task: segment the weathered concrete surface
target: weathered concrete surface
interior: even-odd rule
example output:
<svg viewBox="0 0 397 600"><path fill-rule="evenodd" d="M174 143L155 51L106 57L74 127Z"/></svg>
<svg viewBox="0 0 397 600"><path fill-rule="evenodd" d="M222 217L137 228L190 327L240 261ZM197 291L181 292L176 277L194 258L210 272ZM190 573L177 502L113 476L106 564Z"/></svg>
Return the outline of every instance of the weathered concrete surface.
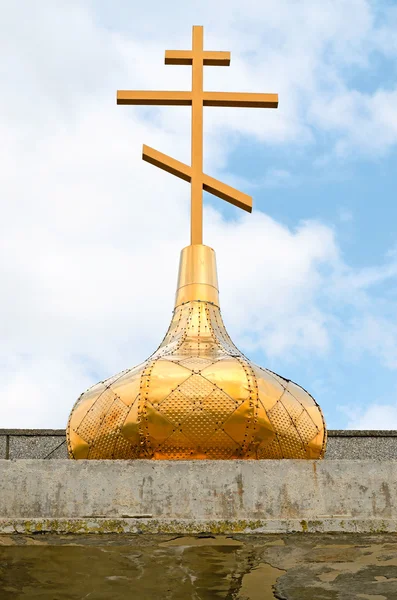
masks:
<svg viewBox="0 0 397 600"><path fill-rule="evenodd" d="M397 459L397 431L355 430L328 430L328 439L327 450L325 460L346 459L365 459L380 460ZM68 458L65 435L65 430L61 429L52 430L40 429L0 429L0 459L8 458L29 459L33 458L52 459L64 459Z"/></svg>
<svg viewBox="0 0 397 600"><path fill-rule="evenodd" d="M208 600L216 598L230 600L392 600L397 598L397 540L395 535L332 534L307 536L297 534L285 536L281 535L187 536L180 537L159 535L155 536L108 535L94 536L0 536L0 599L5 600L40 598L51 600L64 598L69 600L100 599L124 600L128 598L170 600Z"/></svg>
<svg viewBox="0 0 397 600"><path fill-rule="evenodd" d="M397 461L386 462L349 460L333 461L270 461L90 461L0 460L0 533L44 531L65 532L217 532L360 531L364 532L389 531L397 532Z"/></svg>
<svg viewBox="0 0 397 600"><path fill-rule="evenodd" d="M6 436L0 436L0 459L4 459L8 458L7 453L8 440Z"/></svg>
<svg viewBox="0 0 397 600"><path fill-rule="evenodd" d="M347 430L332 430L328 438L327 449L325 459L329 460L350 459L361 459L382 460L397 459L397 431L385 431L357 430L353 431Z"/></svg>
<svg viewBox="0 0 397 600"><path fill-rule="evenodd" d="M0 459L64 459L68 458L65 430L54 429L0 429Z"/></svg>

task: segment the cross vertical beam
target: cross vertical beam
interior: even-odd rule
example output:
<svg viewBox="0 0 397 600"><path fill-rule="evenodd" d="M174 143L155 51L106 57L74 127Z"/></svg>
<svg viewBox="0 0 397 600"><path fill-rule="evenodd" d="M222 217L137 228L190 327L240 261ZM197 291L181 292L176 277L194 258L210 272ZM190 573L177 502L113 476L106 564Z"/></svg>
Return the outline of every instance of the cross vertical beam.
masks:
<svg viewBox="0 0 397 600"><path fill-rule="evenodd" d="M191 165L192 169L191 186L191 244L202 244L203 236L202 193L203 151L203 26L194 26L192 36L192 112L191 141Z"/></svg>

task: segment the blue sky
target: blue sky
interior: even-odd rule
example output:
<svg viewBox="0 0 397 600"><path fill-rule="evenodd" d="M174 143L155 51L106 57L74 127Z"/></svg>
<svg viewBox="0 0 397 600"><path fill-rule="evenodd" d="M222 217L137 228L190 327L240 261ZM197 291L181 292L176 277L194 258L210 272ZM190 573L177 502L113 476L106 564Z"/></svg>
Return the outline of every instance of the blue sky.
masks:
<svg viewBox="0 0 397 600"><path fill-rule="evenodd" d="M397 154L397 6L393 2L258 0L188 3L151 1L141 5L119 1L41 3L33 8L26 0L18 0L4 8L0 31L2 94L0 98L0 131L2 163L0 182L2 209L0 274L2 280L0 354L1 394L0 427L63 427L76 397L93 383L145 359L161 340L170 320L180 249L188 243L189 195L188 185L140 161L143 142L188 163L190 157L190 110L179 107L152 108L115 106L116 89L189 89L190 68L164 66L164 50L189 48L192 24L205 25L205 48L232 51L231 67L205 69L206 90L279 92L279 110L205 109L205 171L254 196L254 212L249 216L206 194L204 241L217 251L222 310L227 328L239 347L256 362L304 385L322 405L329 428L397 428L397 211L395 199Z"/></svg>

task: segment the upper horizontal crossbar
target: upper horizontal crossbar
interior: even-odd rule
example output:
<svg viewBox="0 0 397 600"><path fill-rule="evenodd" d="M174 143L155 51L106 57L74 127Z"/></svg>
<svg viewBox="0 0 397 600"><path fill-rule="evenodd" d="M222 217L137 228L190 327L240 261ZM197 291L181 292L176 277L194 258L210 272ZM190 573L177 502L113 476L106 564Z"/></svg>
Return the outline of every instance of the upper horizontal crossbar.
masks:
<svg viewBox="0 0 397 600"><path fill-rule="evenodd" d="M192 104L192 92L176 91L145 91L119 90L117 93L117 104L122 105L183 105L188 106Z"/></svg>
<svg viewBox="0 0 397 600"><path fill-rule="evenodd" d="M192 65L193 61L193 51L189 50L184 51L172 50L167 50L165 53L165 64L170 65ZM206 66L230 66L230 52L218 51L204 51L202 54L203 64Z"/></svg>
<svg viewBox="0 0 397 600"><path fill-rule="evenodd" d="M202 92L202 101L204 106L221 107L242 107L265 108L278 108L278 94L248 93L222 92ZM117 93L117 104L122 105L161 105L190 106L192 103L192 92L176 91L149 91L119 90Z"/></svg>

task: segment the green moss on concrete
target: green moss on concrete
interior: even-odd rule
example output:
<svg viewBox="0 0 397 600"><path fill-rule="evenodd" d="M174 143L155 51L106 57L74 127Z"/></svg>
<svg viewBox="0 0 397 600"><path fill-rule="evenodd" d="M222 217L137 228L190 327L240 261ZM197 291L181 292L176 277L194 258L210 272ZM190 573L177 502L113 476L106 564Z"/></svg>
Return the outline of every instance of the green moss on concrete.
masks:
<svg viewBox="0 0 397 600"><path fill-rule="evenodd" d="M301 520L300 522L302 529L303 532L307 532L308 530L308 524L306 520Z"/></svg>
<svg viewBox="0 0 397 600"><path fill-rule="evenodd" d="M327 518L314 520L220 520L202 521L175 519L171 520L147 518L88 518L30 519L0 520L0 534L18 533L31 535L37 533L86 534L132 533L149 534L193 534L206 533L215 534L286 533L300 532L307 533L333 533L340 532L353 533L357 531L376 534L397 532L397 522L390 520L366 520L354 519L348 520Z"/></svg>

